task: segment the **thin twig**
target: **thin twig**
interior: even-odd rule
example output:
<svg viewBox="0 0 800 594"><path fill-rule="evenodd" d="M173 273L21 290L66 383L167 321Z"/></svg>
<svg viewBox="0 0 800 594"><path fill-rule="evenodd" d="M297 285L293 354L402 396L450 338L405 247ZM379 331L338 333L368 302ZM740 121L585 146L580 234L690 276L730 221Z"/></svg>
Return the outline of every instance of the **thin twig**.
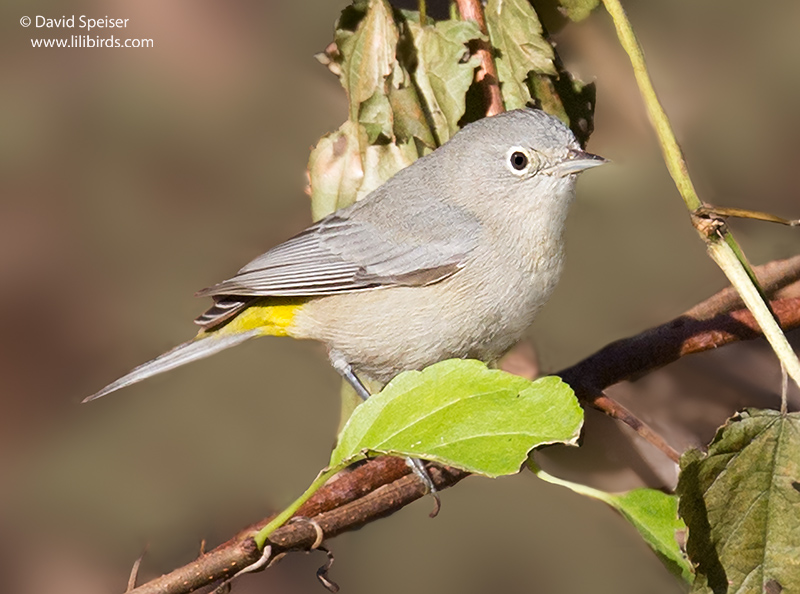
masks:
<svg viewBox="0 0 800 594"><path fill-rule="evenodd" d="M707 204L693 211L696 216L707 216L717 218L731 217L752 219L766 222L770 222L790 226L800 226L800 220L795 219L791 220L768 213L746 209L731 207L722 207Z"/></svg>
<svg viewBox="0 0 800 594"><path fill-rule="evenodd" d="M136 560L133 565L129 577L126 593L132 591L136 586L136 582L138 578L139 570L143 559L147 552L148 545L146 545L140 556Z"/></svg>
<svg viewBox="0 0 800 594"><path fill-rule="evenodd" d="M480 65L476 73L476 81L483 90L486 107L486 116L492 116L501 113L505 110L500 90L498 74L490 43L479 41L475 53L480 59ZM488 34L483 7L480 0L456 0L457 7L463 20L470 20L476 22L484 36Z"/></svg>
<svg viewBox="0 0 800 594"><path fill-rule="evenodd" d="M680 454L666 442L664 438L643 421L625 407L602 392L597 392L591 389L579 388L575 390L577 396L605 414L624 423L630 427L641 437L661 451L675 463L680 463Z"/></svg>

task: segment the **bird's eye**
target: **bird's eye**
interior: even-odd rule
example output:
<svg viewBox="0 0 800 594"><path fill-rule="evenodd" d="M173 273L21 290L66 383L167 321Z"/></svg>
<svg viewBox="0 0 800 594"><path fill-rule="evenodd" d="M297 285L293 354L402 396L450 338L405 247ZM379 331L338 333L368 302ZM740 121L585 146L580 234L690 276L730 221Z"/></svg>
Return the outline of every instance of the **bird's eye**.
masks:
<svg viewBox="0 0 800 594"><path fill-rule="evenodd" d="M524 153L520 151L514 151L510 157L510 163L513 168L518 171L522 171L528 166L529 162L528 156Z"/></svg>
<svg viewBox="0 0 800 594"><path fill-rule="evenodd" d="M506 154L506 166L511 173L518 177L525 178L535 174L540 168L541 159L537 152L531 149L520 146L515 146L510 148Z"/></svg>

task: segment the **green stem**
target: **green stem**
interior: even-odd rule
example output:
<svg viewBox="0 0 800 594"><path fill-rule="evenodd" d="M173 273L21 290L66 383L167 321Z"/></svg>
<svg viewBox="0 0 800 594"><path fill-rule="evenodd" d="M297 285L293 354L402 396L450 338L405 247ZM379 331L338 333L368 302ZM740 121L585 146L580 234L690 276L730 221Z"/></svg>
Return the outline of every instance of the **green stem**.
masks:
<svg viewBox="0 0 800 594"><path fill-rule="evenodd" d="M630 23L619 0L603 0L606 9L613 19L620 42L630 59L636 79L650 119L654 127L669 171L687 207L691 212L701 207L702 203L698 196L688 173L688 169L668 118L656 94L649 75L642 50L636 38Z"/></svg>
<svg viewBox="0 0 800 594"><path fill-rule="evenodd" d="M564 480L549 474L543 470L529 458L528 465L537 477L552 484L565 487L579 494L597 499L616 507L611 494L585 485Z"/></svg>
<svg viewBox="0 0 800 594"><path fill-rule="evenodd" d="M263 528L253 537L259 549L263 548L270 534L287 522L304 503L309 499L332 477L343 469L347 465L341 464L334 467L323 470L312 483L303 494L279 514Z"/></svg>

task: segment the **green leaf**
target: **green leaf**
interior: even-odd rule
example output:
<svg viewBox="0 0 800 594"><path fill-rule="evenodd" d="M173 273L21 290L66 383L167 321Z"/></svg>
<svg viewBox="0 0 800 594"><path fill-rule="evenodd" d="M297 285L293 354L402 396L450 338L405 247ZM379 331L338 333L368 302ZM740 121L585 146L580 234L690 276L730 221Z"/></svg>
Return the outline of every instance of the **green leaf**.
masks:
<svg viewBox="0 0 800 594"><path fill-rule="evenodd" d="M676 533L686 531L686 526L678 516L678 503L676 497L651 489L636 489L623 494L613 494L580 484L557 478L541 470L531 459L529 465L539 478L551 483L566 487L577 493L603 501L615 509L635 527L645 541L673 574L691 583L692 569L676 538Z"/></svg>
<svg viewBox="0 0 800 594"><path fill-rule="evenodd" d="M575 22L585 19L591 12L595 8L599 5L600 0L559 0L559 2L564 9L568 18Z"/></svg>
<svg viewBox="0 0 800 594"><path fill-rule="evenodd" d="M393 111L388 96L382 92L377 92L362 103L358 117L358 121L363 127L367 134L367 143L370 145L376 144L379 140L382 144L393 139Z"/></svg>
<svg viewBox="0 0 800 594"><path fill-rule="evenodd" d="M782 414L776 411L748 409L733 417L718 431L705 456L694 449L684 454L681 462L682 470L678 486L680 501L679 511L689 527L687 551L697 570L694 592L800 592L800 413Z"/></svg>
<svg viewBox="0 0 800 594"><path fill-rule="evenodd" d="M344 10L337 24L335 43L338 51L331 56L338 65L339 76L347 94L350 105L350 120L354 122L361 121L362 104L372 99L376 103L380 103L380 97L386 98L386 80L392 73L395 62L395 50L399 37L392 15L391 7L383 0L371 0L367 3L361 2ZM368 113L366 122L370 125L379 125L371 119L381 109L374 104ZM354 20L357 24L353 32L348 29Z"/></svg>
<svg viewBox="0 0 800 594"><path fill-rule="evenodd" d="M691 566L676 539L676 533L686 531L686 525L678 516L678 501L676 496L666 494L660 491L641 488L619 495L610 494L606 501L623 515L637 530L648 544L672 573L691 583L693 573Z"/></svg>
<svg viewBox="0 0 800 594"><path fill-rule="evenodd" d="M409 143L413 140L418 140L422 148L433 149L438 146L435 139L422 106L416 87L410 79L404 78L400 86L392 85L389 97L394 119L394 131L397 141L401 143ZM425 152L421 149L416 156L421 156Z"/></svg>
<svg viewBox="0 0 800 594"><path fill-rule="evenodd" d="M413 44L415 63L413 78L422 96L433 123L438 144L444 144L458 129L458 123L464 114L466 106L466 93L473 81L475 69L479 66L479 57L475 55L470 56L466 44L471 41L485 38L476 22L470 21L447 20L424 26L419 24L419 13L403 11Z"/></svg>
<svg viewBox="0 0 800 594"><path fill-rule="evenodd" d="M542 35L542 28L538 18L528 0L488 0L485 11L487 26L492 45L498 53L495 57L501 86L501 91L506 108L510 110L524 107L532 98L528 80L530 72L555 76L554 53L552 46Z"/></svg>
<svg viewBox="0 0 800 594"><path fill-rule="evenodd" d="M549 443L576 443L582 424L582 411L571 389L557 377L547 377L534 382L497 370L490 370L480 361L454 359L438 363L420 372L412 371L399 374L382 391L357 408L345 427L331 458L330 466L335 467L364 457L368 454L391 454L426 459L492 477L516 473L532 448Z"/></svg>

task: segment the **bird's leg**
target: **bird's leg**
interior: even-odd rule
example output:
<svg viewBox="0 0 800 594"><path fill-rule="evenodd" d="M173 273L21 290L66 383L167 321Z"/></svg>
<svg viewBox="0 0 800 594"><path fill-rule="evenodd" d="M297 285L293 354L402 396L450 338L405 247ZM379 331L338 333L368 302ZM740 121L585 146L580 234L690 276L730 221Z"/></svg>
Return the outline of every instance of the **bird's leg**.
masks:
<svg viewBox="0 0 800 594"><path fill-rule="evenodd" d="M355 374L350 364L339 354L332 351L330 355L330 359L333 367L348 383L355 391L361 399L366 401L371 395L367 389Z"/></svg>
<svg viewBox="0 0 800 594"><path fill-rule="evenodd" d="M371 395L364 385L355 374L351 366L341 354L335 351L331 351L329 355L332 366L348 383L355 391L358 396L366 401ZM423 483L426 488L426 491L432 495L436 501L434 511L431 515L432 517L437 514L440 506L440 502L437 490L431 478L426 469L422 460L410 457L405 460L414 473Z"/></svg>

